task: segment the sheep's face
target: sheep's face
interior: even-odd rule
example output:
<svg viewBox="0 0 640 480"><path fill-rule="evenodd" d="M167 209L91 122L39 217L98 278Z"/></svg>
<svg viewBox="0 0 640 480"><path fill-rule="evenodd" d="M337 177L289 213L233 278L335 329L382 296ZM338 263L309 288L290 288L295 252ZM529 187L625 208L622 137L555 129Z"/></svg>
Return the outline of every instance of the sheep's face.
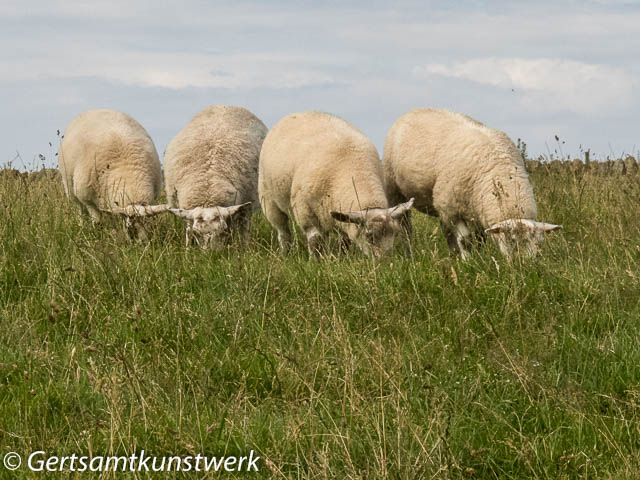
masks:
<svg viewBox="0 0 640 480"><path fill-rule="evenodd" d="M411 207L413 203L413 198L409 201L391 208L377 208L358 211L346 212L331 212L332 217L338 221L354 224L358 227L355 233L349 236L367 256L380 257L390 254L393 248L395 238L402 230L400 219Z"/></svg>
<svg viewBox="0 0 640 480"><path fill-rule="evenodd" d="M514 253L527 257L536 255L544 241L544 236L546 232L552 231L562 228L558 225L550 224L527 219L508 219L493 225L484 231L497 243L497 245L506 257L511 258Z"/></svg>
<svg viewBox="0 0 640 480"><path fill-rule="evenodd" d="M217 249L222 247L226 242L230 232L229 217L222 214L218 208L195 208L192 223L187 226L187 231L195 243L203 247Z"/></svg>
<svg viewBox="0 0 640 480"><path fill-rule="evenodd" d="M186 218L192 222L187 227L186 237L188 244L195 243L204 248L220 249L225 245L232 232L232 227L234 223L234 219L237 220L249 211L251 202L245 204L228 207L197 207L189 210L179 209L170 209L171 212L179 216Z"/></svg>
<svg viewBox="0 0 640 480"><path fill-rule="evenodd" d="M356 243L366 255L370 256L379 257L386 256L392 251L396 235L401 231L400 222L384 212L380 212L366 219L359 229L358 235L355 240Z"/></svg>

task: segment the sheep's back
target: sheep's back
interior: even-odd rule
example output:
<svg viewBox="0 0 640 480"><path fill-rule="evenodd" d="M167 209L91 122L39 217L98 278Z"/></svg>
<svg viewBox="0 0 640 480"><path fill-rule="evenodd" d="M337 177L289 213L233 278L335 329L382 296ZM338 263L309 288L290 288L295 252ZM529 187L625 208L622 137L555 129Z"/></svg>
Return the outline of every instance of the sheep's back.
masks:
<svg viewBox="0 0 640 480"><path fill-rule="evenodd" d="M261 157L261 181L262 189L268 189L270 194L282 198L298 193L310 199L331 198L337 201L346 196L353 197L354 183L361 183L362 200L366 202L372 175L376 197L382 195L386 204L382 184L381 166L376 149L367 137L358 129L339 117L322 112L308 111L292 114L282 119L271 129L264 142Z"/></svg>
<svg viewBox="0 0 640 480"><path fill-rule="evenodd" d="M164 159L166 189L170 203L175 203L182 208L193 208L197 206L226 206L247 201L253 202L254 208L258 208L257 186L259 153L268 128L254 115L241 107L212 106L198 113L172 141L167 148Z"/></svg>
<svg viewBox="0 0 640 480"><path fill-rule="evenodd" d="M112 110L90 110L76 117L67 128L59 149L59 167L67 191L75 194L81 200L90 201L103 208L108 208L115 205L126 205L136 203L153 203L158 194L162 184L162 178L159 160L155 147L149 135L137 121L123 113Z"/></svg>
<svg viewBox="0 0 640 480"><path fill-rule="evenodd" d="M488 127L465 115L443 110L424 108L407 112L396 121L386 139L384 154L385 182L398 188L406 198L416 197L416 208L428 210L432 202L446 203L452 209L476 208L481 211L486 203L494 201L492 193L496 181L507 185L515 178L525 196L533 197L522 158L514 144L503 132ZM482 212L470 212L482 216L487 216ZM531 210L529 205L524 210Z"/></svg>
<svg viewBox="0 0 640 480"><path fill-rule="evenodd" d="M457 178L462 180L459 175L463 171L486 167L492 144L491 130L466 116L445 111L430 109L416 109L405 114L396 121L386 139L384 155L385 172L404 190L431 190L438 177Z"/></svg>

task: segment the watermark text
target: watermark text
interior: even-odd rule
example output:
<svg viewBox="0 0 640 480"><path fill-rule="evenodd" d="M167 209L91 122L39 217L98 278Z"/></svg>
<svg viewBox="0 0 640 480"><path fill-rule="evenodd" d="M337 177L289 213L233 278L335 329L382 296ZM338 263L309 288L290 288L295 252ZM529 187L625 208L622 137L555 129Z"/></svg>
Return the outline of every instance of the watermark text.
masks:
<svg viewBox="0 0 640 480"><path fill-rule="evenodd" d="M147 455L144 450L127 456L78 455L74 454L67 456L49 455L42 449L29 454L24 465L20 454L13 452L6 453L3 457L3 465L8 470L14 471L22 467L34 472L153 472L250 472L259 470L258 463L260 459L252 449L248 455L240 456L207 456L202 454L182 456L159 456Z"/></svg>

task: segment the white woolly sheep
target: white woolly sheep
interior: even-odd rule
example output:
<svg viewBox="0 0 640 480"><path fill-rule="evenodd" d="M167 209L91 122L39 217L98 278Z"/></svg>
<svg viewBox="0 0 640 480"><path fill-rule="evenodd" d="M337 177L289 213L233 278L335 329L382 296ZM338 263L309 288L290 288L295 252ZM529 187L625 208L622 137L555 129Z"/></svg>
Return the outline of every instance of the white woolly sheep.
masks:
<svg viewBox="0 0 640 480"><path fill-rule="evenodd" d="M542 241L544 232L560 228L560 226L535 221L537 212L533 191L520 152L505 133L488 127L467 116L444 110L422 108L407 112L396 121L386 139L383 158L383 165L386 191L391 203L415 197L415 209L439 217L450 248L467 258L474 237L483 238L488 233L508 258L515 249L521 249L527 254L534 254ZM410 219L408 213L403 222L410 229Z"/></svg>
<svg viewBox="0 0 640 480"><path fill-rule="evenodd" d="M319 254L326 233L333 229L336 219L346 242L354 241L365 254L378 256L392 250L395 235L401 230L398 220L411 205L411 201L389 209L383 185L381 164L376 148L363 133L342 119L326 113L308 111L290 115L280 120L266 136L260 157L259 193L263 211L270 223L277 229L279 242L283 251L288 250L291 238L288 221L290 213L305 234L310 254Z"/></svg>
<svg viewBox="0 0 640 480"><path fill-rule="evenodd" d="M77 116L67 128L60 145L58 155L59 169L67 196L78 201L82 210L90 215L94 223L100 223L102 212L125 215L130 233L137 233L139 239L147 236L141 224L133 219L166 211L166 205L152 205L162 188L161 168L156 150L147 132L136 120L120 111L101 109L88 111Z"/></svg>
<svg viewBox="0 0 640 480"><path fill-rule="evenodd" d="M188 244L194 241L204 246L219 247L225 243L232 231L239 230L246 241L250 223L251 211L259 208L257 192L259 154L267 129L261 120L244 108L231 106L213 105L199 112L169 144L164 155L165 185L170 211L191 221L187 229L186 240Z"/></svg>

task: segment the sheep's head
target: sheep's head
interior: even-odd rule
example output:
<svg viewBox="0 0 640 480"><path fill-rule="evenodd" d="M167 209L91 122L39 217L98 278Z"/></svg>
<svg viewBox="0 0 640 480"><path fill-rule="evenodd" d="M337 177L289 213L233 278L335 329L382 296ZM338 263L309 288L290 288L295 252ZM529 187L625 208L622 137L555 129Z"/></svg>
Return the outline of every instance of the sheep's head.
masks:
<svg viewBox="0 0 640 480"><path fill-rule="evenodd" d="M508 219L493 225L485 230L485 233L489 235L497 244L504 255L510 258L514 252L519 252L526 256L533 256L537 253L544 240L544 233L557 230L562 226L525 219Z"/></svg>
<svg viewBox="0 0 640 480"><path fill-rule="evenodd" d="M376 208L357 211L343 212L331 212L332 217L338 221L357 225L357 230L355 234L349 234L350 237L367 256L380 257L389 254L393 248L395 237L403 231L399 220L412 206L414 199L412 198L407 202L388 208Z"/></svg>
<svg viewBox="0 0 640 480"><path fill-rule="evenodd" d="M251 210L251 201L243 204L226 207L197 207L189 209L172 208L168 210L176 215L187 219L191 221L187 228L187 243L194 242L205 248L211 248L218 249L225 245L232 232L234 220L241 220L244 215L248 214Z"/></svg>

